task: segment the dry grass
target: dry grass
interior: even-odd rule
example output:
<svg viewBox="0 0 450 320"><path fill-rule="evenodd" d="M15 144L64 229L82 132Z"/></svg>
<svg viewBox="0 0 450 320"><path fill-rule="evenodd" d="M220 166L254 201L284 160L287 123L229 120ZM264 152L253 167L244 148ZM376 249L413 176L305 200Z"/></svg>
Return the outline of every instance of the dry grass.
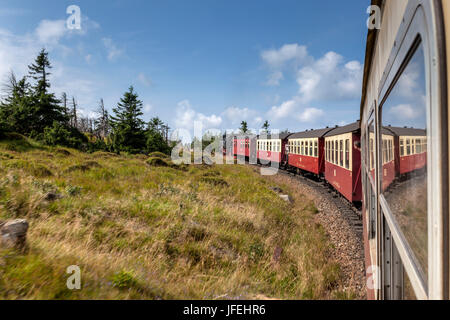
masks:
<svg viewBox="0 0 450 320"><path fill-rule="evenodd" d="M28 249L26 253L0 252L0 299L234 299L238 298L257 299L261 297L283 299L326 299L334 296L335 286L340 273L339 266L328 260L329 243L320 225L314 223L315 206L303 195L291 194L296 203L292 206L285 203L269 188L274 185L246 166L191 166L182 170L176 166L151 166L145 157L123 157L106 153L86 154L71 150L41 147L30 141L0 141L0 219L26 218L29 222ZM82 290L71 291L66 288L66 267L77 264L82 270ZM53 192L63 196L53 201L45 201L47 192ZM290 191L289 185L281 185L282 190ZM274 259L275 252L281 253L279 259Z"/></svg>

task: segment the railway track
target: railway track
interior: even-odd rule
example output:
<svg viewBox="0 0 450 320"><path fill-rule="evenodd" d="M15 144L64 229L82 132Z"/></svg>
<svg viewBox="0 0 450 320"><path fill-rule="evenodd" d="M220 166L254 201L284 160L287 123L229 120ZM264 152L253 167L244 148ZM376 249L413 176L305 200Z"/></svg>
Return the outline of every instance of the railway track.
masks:
<svg viewBox="0 0 450 320"><path fill-rule="evenodd" d="M298 184L298 191L304 194L310 194L310 198L314 201L319 211L315 218L316 223L319 223L327 234L331 244L329 257L340 266L341 274L339 285L340 290L354 294L357 299L367 299L366 292L365 281L366 277L365 270L363 238L362 212L330 186L324 179L320 179L311 174L299 174L279 168L278 173L279 177L289 179L293 185ZM259 169L265 166L257 165L253 165Z"/></svg>
<svg viewBox="0 0 450 320"><path fill-rule="evenodd" d="M359 239L363 240L363 231L362 212L335 190L324 180L308 174L298 174L287 170L279 169L279 173L286 175L298 180L312 188L323 196L331 200L331 201L336 207L340 213L348 223L355 235ZM257 165L258 167L262 167L262 165Z"/></svg>

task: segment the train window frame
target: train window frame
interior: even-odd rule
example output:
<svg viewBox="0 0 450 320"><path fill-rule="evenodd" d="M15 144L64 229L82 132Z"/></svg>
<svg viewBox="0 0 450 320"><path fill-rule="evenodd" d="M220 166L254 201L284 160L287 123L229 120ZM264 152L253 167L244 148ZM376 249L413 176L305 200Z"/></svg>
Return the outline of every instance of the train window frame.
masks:
<svg viewBox="0 0 450 320"><path fill-rule="evenodd" d="M448 185L443 184L448 181L448 164L440 159L448 159L448 122L446 104L446 78L442 64L445 63L445 49L438 45L438 35L442 36L442 22L436 22L437 2L422 0L409 0L394 46L379 87L380 114L385 102L405 67L416 50L418 45L422 45L424 53L427 114L427 142L426 149L427 153L428 173L427 177L428 193L428 265L427 284L425 284L419 272L410 249L390 210L386 200L383 195L378 196L382 211L382 215L386 222L406 273L418 299L439 299L448 298L449 292L448 272L449 264L448 239Z"/></svg>
<svg viewBox="0 0 450 320"><path fill-rule="evenodd" d="M345 139L345 167L348 171L350 168L350 139Z"/></svg>
<svg viewBox="0 0 450 320"><path fill-rule="evenodd" d="M318 149L318 141L316 138L314 141L314 157L316 157L317 158L319 154Z"/></svg>

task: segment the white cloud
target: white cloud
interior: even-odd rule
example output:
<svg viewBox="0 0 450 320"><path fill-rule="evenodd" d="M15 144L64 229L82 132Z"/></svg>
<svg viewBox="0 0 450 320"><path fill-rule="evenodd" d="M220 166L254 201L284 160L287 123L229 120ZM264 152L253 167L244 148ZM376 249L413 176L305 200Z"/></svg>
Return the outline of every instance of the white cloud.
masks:
<svg viewBox="0 0 450 320"><path fill-rule="evenodd" d="M118 58L123 55L123 50L118 48L116 46L111 38L103 38L102 41L107 51L107 57L109 61L114 61Z"/></svg>
<svg viewBox="0 0 450 320"><path fill-rule="evenodd" d="M299 87L299 92L301 97L305 102L316 101L334 101L339 100L354 99L358 98L361 93L361 89L363 70L362 65L357 61L353 61L343 64L344 60L342 56L334 52L328 52L323 57L309 65L304 67L299 70L297 80Z"/></svg>
<svg viewBox="0 0 450 320"><path fill-rule="evenodd" d="M271 74L270 74L266 83L269 86L278 86L280 85L280 81L284 79L284 76L282 72L280 71L276 71Z"/></svg>
<svg viewBox="0 0 450 320"><path fill-rule="evenodd" d="M325 112L322 110L314 108L308 108L302 112L299 117L299 120L303 122L309 123L313 123L318 121L319 119L325 115Z"/></svg>
<svg viewBox="0 0 450 320"><path fill-rule="evenodd" d="M276 50L266 50L261 53L261 58L269 68L271 72L267 80L266 85L271 86L280 86L280 81L284 79L284 73L286 68L290 65L292 69L296 69L298 65L306 62L309 58L306 46L301 46L297 44L287 44Z"/></svg>
<svg viewBox="0 0 450 320"><path fill-rule="evenodd" d="M285 44L280 49L276 50L267 50L262 52L261 57L270 67L275 68L280 68L284 66L288 61L294 60L298 62L302 61L308 57L307 46L300 46L297 44Z"/></svg>
<svg viewBox="0 0 450 320"><path fill-rule="evenodd" d="M277 106L273 106L268 113L269 114L269 118L276 120L295 116L295 113L301 105L301 103L297 100L290 100L282 103L281 105Z"/></svg>
<svg viewBox="0 0 450 320"><path fill-rule="evenodd" d="M138 78L139 82L141 82L144 86L148 87L152 85L152 81L143 73L139 73Z"/></svg>
<svg viewBox="0 0 450 320"><path fill-rule="evenodd" d="M145 104L144 109L145 112L150 112L153 108L154 107L150 104Z"/></svg>
<svg viewBox="0 0 450 320"><path fill-rule="evenodd" d="M325 114L323 110L316 108L310 106L314 103L333 101L346 101L356 99L360 97L363 71L363 67L359 61L352 61L346 62L344 57L333 51L328 52L321 57L317 59L309 55L306 46L301 46L297 44L283 45L279 50L273 50L263 51L261 55L263 60L270 71L267 84L273 86L279 85L281 80L285 79L286 71L290 71L298 86L298 91L292 98L274 106L267 113L270 119L275 121L295 118L305 123L312 123L317 122Z"/></svg>
<svg viewBox="0 0 450 320"><path fill-rule="evenodd" d="M57 43L64 35L68 29L66 27L66 20L42 20L39 24L36 30L36 35L40 42L47 44Z"/></svg>
<svg viewBox="0 0 450 320"><path fill-rule="evenodd" d="M396 89L396 93L402 97L411 99L419 95L423 95L424 90L419 86L419 82L421 74L418 63L411 63L402 75L399 80Z"/></svg>
<svg viewBox="0 0 450 320"><path fill-rule="evenodd" d="M413 120L418 118L422 116L423 114L423 107L422 109L416 108L410 104L400 104L389 109L388 113L392 115L398 119L402 119Z"/></svg>
<svg viewBox="0 0 450 320"><path fill-rule="evenodd" d="M201 122L204 130L215 129L219 128L222 124L223 120L221 116L214 115L207 116L201 113L196 112L192 107L188 99L183 101L179 102L176 110L175 121L176 129L185 129L191 131L194 127L194 122Z"/></svg>

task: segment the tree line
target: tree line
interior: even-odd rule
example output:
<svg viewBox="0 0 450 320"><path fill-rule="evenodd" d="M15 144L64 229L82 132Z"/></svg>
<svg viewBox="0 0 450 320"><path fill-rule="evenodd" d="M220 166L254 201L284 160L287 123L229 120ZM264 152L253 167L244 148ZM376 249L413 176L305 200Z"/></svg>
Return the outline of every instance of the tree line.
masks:
<svg viewBox="0 0 450 320"><path fill-rule="evenodd" d="M140 153L162 152L169 155L174 144L169 142L168 135L169 127L156 116L146 123L142 118L143 103L131 85L124 94L110 115L101 98L96 111L97 117L93 118L85 117L80 117L77 101L73 96L70 100L65 92L59 99L50 90L51 86L49 78L52 67L46 50L42 49L32 64L28 66L28 75L18 79L12 71L4 88L4 98L0 100L0 137L7 132L15 132L52 146L57 145L74 148L90 152L102 150L119 153L124 152L135 154Z"/></svg>

